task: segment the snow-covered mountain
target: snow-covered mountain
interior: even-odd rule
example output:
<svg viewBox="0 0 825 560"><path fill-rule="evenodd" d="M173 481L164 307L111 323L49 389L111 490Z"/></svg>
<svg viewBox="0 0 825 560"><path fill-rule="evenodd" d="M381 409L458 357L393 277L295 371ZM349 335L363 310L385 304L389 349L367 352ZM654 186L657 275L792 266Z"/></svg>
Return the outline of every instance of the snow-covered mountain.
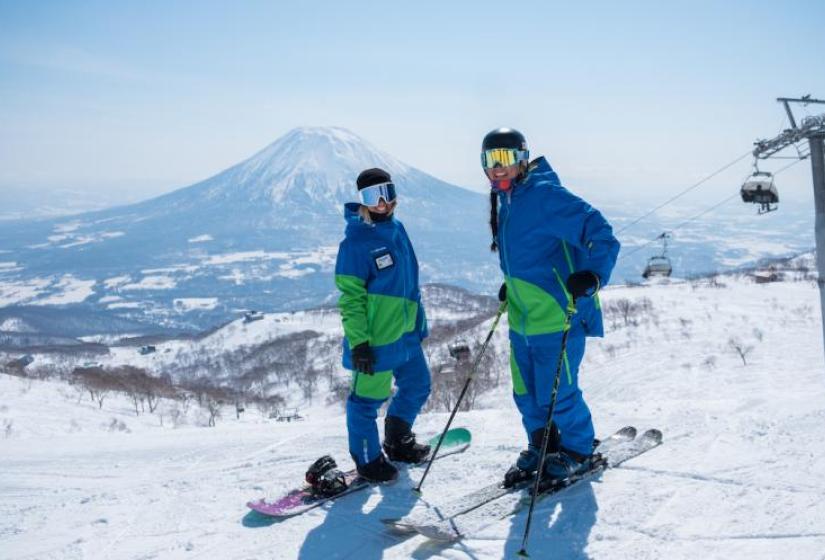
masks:
<svg viewBox="0 0 825 560"><path fill-rule="evenodd" d="M338 243L343 234L342 204L356 198L355 179L361 170L375 165L389 170L400 191L399 215L410 233L420 261L422 282L442 282L493 294L500 280L496 256L489 252L488 205L486 196L443 182L387 154L351 132L340 128L296 128L248 159L204 181L140 203L67 217L25 221L0 221L0 324L24 323L36 332L66 336L207 329L231 319L245 309L280 311L311 308L330 303L335 296L331 277ZM745 265L765 256L790 254L813 247L813 214L808 207L782 205L781 211L760 217L739 202L678 230L670 246L676 277ZM633 249L697 211L683 206L668 208L619 235L623 248L613 282L637 281L647 258L659 251L655 243L633 253ZM592 200L620 230L640 214L639 202L614 205Z"/></svg>
<svg viewBox="0 0 825 560"><path fill-rule="evenodd" d="M307 308L323 304L334 290L331 280L337 245L344 231L343 204L356 199L355 179L362 169L378 166L390 172L401 196L398 213L413 239L422 267L422 279L479 288L488 284L497 262L484 249L486 200L480 195L444 182L403 163L347 130L336 128L300 128L291 131L250 158L205 181L141 203L59 219L0 223L0 306L84 304L86 311L107 311L114 331L147 330L144 323L202 328L226 319L243 308L274 310ZM31 311L15 309L10 315L30 319Z"/></svg>

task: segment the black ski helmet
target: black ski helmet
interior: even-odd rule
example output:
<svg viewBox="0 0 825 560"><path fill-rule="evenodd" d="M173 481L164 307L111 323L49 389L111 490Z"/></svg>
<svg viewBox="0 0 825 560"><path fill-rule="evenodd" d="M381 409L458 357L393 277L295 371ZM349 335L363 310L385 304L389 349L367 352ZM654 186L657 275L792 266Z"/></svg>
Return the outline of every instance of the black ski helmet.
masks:
<svg viewBox="0 0 825 560"><path fill-rule="evenodd" d="M492 149L501 148L506 148L524 151L528 150L526 140L522 133L514 129L508 128L499 128L489 132L484 138L482 144L482 152Z"/></svg>

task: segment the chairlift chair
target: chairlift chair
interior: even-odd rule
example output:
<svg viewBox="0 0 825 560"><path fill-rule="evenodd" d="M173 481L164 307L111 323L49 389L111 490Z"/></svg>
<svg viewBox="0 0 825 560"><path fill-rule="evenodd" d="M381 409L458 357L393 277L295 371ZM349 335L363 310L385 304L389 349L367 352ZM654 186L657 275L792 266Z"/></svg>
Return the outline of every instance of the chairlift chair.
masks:
<svg viewBox="0 0 825 560"><path fill-rule="evenodd" d="M642 275L644 279L657 276L662 277L669 277L672 273L672 266L670 260L667 256L668 242L672 237L672 232L665 231L656 238L662 240L662 250L661 254L650 258L644 270Z"/></svg>
<svg viewBox="0 0 825 560"><path fill-rule="evenodd" d="M450 344L448 348L450 356L458 361L463 361L469 359L470 355L470 348L467 342L462 339L460 339Z"/></svg>
<svg viewBox="0 0 825 560"><path fill-rule="evenodd" d="M761 205L757 213L762 214L773 211L777 209L774 205L779 202L778 191L774 183L772 174L768 172L755 171L753 175L746 180L743 184L740 191L743 202L748 203L755 203Z"/></svg>
<svg viewBox="0 0 825 560"><path fill-rule="evenodd" d="M652 277L669 277L672 273L672 266L668 257L662 255L660 256L652 256L649 260L642 275L645 279Z"/></svg>

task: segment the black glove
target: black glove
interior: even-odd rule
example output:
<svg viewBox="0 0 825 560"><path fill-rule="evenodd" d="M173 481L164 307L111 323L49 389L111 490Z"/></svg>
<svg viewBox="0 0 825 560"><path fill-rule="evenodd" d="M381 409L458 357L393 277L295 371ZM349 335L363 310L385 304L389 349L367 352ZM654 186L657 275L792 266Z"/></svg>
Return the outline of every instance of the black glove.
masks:
<svg viewBox="0 0 825 560"><path fill-rule="evenodd" d="M592 272L584 270L572 273L568 278L566 284L567 289L571 296L575 300L581 297L588 297L593 295L598 291L600 282L598 276Z"/></svg>
<svg viewBox="0 0 825 560"><path fill-rule="evenodd" d="M351 350L353 366L356 371L371 375L374 373L375 358L368 342L364 342L357 345Z"/></svg>
<svg viewBox="0 0 825 560"><path fill-rule="evenodd" d="M507 287L506 283L502 283L498 293L498 299L501 303L502 302L506 301L507 295Z"/></svg>

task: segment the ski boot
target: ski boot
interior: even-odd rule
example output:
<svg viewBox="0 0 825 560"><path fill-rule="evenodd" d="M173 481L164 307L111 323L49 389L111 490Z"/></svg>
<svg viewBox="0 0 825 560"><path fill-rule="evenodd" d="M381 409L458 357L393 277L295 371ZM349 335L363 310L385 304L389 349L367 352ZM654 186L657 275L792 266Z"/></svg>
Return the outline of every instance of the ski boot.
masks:
<svg viewBox="0 0 825 560"><path fill-rule="evenodd" d="M601 459L601 455L596 453L589 455L585 455L561 448L557 453L550 454L546 457L540 486L541 489L545 489L561 484L570 479L581 475L585 473L597 462Z"/></svg>
<svg viewBox="0 0 825 560"><path fill-rule="evenodd" d="M344 474L337 468L337 464L331 456L325 455L314 462L306 473L305 478L307 482L310 486L313 494L320 497L332 497L345 491L348 487Z"/></svg>
<svg viewBox="0 0 825 560"><path fill-rule="evenodd" d="M520 454L516 462L505 474L504 480L501 486L508 488L527 481L532 480L537 469L540 458L541 449L545 432L544 427L534 431L530 435L530 442L527 449L523 450ZM548 443L548 454L558 449L560 436L554 423L551 428L550 440Z"/></svg>
<svg viewBox="0 0 825 560"><path fill-rule="evenodd" d="M369 482L376 483L383 483L395 481L398 477L398 469L381 453L376 459L366 464L357 466L357 471L361 478Z"/></svg>
<svg viewBox="0 0 825 560"><path fill-rule="evenodd" d="M419 463L425 460L429 455L431 446L417 443L415 438L415 434L411 432L411 428L408 423L395 416L387 416L385 420L385 439L383 444L383 448L390 460L399 462L410 463Z"/></svg>
<svg viewBox="0 0 825 560"><path fill-rule="evenodd" d="M509 488L532 479L538 467L540 449L530 445L527 449L522 451L515 463L505 474L502 487Z"/></svg>

